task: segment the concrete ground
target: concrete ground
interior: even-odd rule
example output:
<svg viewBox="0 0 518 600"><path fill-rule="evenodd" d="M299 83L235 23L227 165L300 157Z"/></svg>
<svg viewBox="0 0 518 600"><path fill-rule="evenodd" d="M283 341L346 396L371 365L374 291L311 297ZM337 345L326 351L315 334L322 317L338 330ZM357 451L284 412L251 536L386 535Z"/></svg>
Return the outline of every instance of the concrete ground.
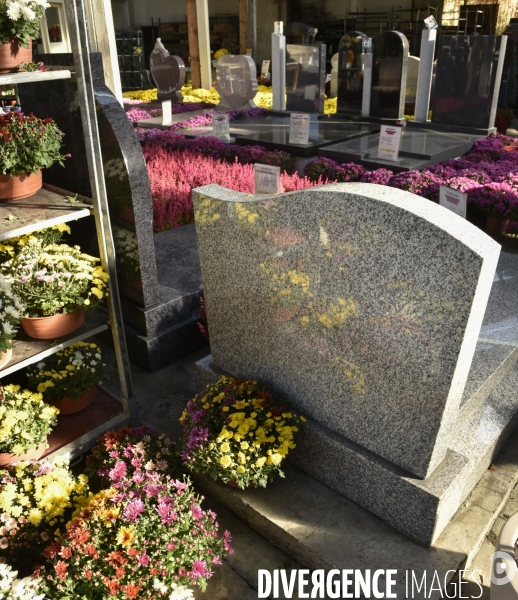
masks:
<svg viewBox="0 0 518 600"><path fill-rule="evenodd" d="M269 570L298 567L289 557L271 545L221 505L208 500L212 507L217 511L222 528L228 529L233 533L236 552L217 572L211 580L207 593L196 593L196 600L254 600L258 598L255 579L258 566ZM132 371L135 402L140 422L151 427L157 432L164 433L177 441L181 435L178 419L187 401L197 393L194 383L194 363L210 353L207 346L162 369L150 373L132 364ZM469 572L479 571L475 576L483 591L480 597L480 587L467 577L467 585L462 585L462 596L450 589L451 598L479 597L483 600L489 600L490 562L501 527L507 518L518 510L518 484L483 542L481 547L469 567ZM103 386L117 395L119 387L115 359L112 349L101 342L107 364L107 373Z"/></svg>

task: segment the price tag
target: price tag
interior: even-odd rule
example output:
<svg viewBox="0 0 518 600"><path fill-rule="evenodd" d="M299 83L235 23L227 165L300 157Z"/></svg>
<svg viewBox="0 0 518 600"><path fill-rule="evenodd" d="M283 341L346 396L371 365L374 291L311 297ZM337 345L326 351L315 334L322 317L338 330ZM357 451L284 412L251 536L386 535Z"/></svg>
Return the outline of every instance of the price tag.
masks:
<svg viewBox="0 0 518 600"><path fill-rule="evenodd" d="M398 160L399 149L401 141L402 128L400 127L383 125L381 127L378 151L378 158L387 160L396 161Z"/></svg>
<svg viewBox="0 0 518 600"><path fill-rule="evenodd" d="M442 185L440 187L439 204L466 219L467 198L467 194Z"/></svg>
<svg viewBox="0 0 518 600"><path fill-rule="evenodd" d="M292 113L290 116L290 125L289 144L296 144L307 145L309 142L310 118L310 114L298 113Z"/></svg>
<svg viewBox="0 0 518 600"><path fill-rule="evenodd" d="M265 76L268 74L270 66L270 60L263 60L262 63L261 72L261 76L267 77Z"/></svg>
<svg viewBox="0 0 518 600"><path fill-rule="evenodd" d="M167 100L169 101L163 101L162 104L162 125L171 125L172 123L172 104L171 100Z"/></svg>
<svg viewBox="0 0 518 600"><path fill-rule="evenodd" d="M229 118L228 113L213 113L212 117L213 131L214 136L220 139L226 140L230 140L229 122Z"/></svg>
<svg viewBox="0 0 518 600"><path fill-rule="evenodd" d="M432 15L431 15L423 20L427 28L431 30L436 29L438 28L438 24L434 16Z"/></svg>
<svg viewBox="0 0 518 600"><path fill-rule="evenodd" d="M264 165L256 163L254 166L255 192L257 194L278 194L280 190L280 167L276 166Z"/></svg>

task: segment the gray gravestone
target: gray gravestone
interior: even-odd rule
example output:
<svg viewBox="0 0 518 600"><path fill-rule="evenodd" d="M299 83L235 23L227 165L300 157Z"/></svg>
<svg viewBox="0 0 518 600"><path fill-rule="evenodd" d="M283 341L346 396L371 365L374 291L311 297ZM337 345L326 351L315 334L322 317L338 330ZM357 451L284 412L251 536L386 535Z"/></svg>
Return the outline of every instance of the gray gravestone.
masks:
<svg viewBox="0 0 518 600"><path fill-rule="evenodd" d="M161 42L161 38L157 38L155 46L150 56L150 68L151 74L157 86L158 101L163 101L170 100L174 103L181 103L183 100L181 89L185 81L185 65L183 60L178 56L171 55Z"/></svg>
<svg viewBox="0 0 518 600"><path fill-rule="evenodd" d="M419 57L409 56L408 59L407 77L405 99L405 103L414 103L416 100L420 59Z"/></svg>
<svg viewBox="0 0 518 600"><path fill-rule="evenodd" d="M198 242L214 365L234 376L257 379L310 418L294 460L306 471L423 542L430 543L449 521L491 459L469 417L475 406L461 403L500 252L499 245L467 221L426 200L404 191L372 184L331 184L276 196L250 196L212 185L193 191ZM456 438L467 422L468 433Z"/></svg>
<svg viewBox="0 0 518 600"><path fill-rule="evenodd" d="M225 109L230 109L251 108L255 107L253 100L258 90L256 65L252 58L247 55L226 55L219 58L216 69L217 80L216 87L222 101L217 106L218 110Z"/></svg>
<svg viewBox="0 0 518 600"><path fill-rule="evenodd" d="M407 76L408 54L409 45L405 35L397 31L388 31L381 34L374 42L370 116L379 118L392 119L400 119L404 117L404 110Z"/></svg>
<svg viewBox="0 0 518 600"><path fill-rule="evenodd" d="M493 128L495 118L507 38L506 36L450 36L440 35L437 58L437 70L435 82L434 101L432 108L432 123L436 124L487 129Z"/></svg>
<svg viewBox="0 0 518 600"><path fill-rule="evenodd" d="M286 49L286 110L307 113L324 113L324 93L326 69L326 44L300 45L287 44Z"/></svg>
<svg viewBox="0 0 518 600"><path fill-rule="evenodd" d="M433 65L436 39L438 29L424 29L422 33L420 52L420 60L415 109L415 122L426 123L428 119L433 72Z"/></svg>
<svg viewBox="0 0 518 600"><path fill-rule="evenodd" d="M338 50L339 59L338 64L338 90L337 113L344 113L360 117L362 110L363 88L363 66L362 62L363 44L367 42L368 37L364 34L360 32L352 31L345 34L340 42Z"/></svg>

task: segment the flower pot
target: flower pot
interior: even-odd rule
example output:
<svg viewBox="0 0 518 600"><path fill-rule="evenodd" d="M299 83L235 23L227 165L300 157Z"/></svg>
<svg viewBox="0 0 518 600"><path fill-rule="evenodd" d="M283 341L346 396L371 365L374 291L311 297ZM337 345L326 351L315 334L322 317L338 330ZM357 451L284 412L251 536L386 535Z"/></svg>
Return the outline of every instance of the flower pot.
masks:
<svg viewBox="0 0 518 600"><path fill-rule="evenodd" d="M503 151L509 152L518 150L518 145L508 145L510 146L505 146L503 147Z"/></svg>
<svg viewBox="0 0 518 600"><path fill-rule="evenodd" d="M488 216L486 222L486 232L490 235L499 235L505 232L509 223L510 219L506 218Z"/></svg>
<svg viewBox="0 0 518 600"><path fill-rule="evenodd" d="M84 321L84 310L80 309L72 313L64 313L46 317L22 317L21 324L26 334L35 339L55 339L71 333L80 327Z"/></svg>
<svg viewBox="0 0 518 600"><path fill-rule="evenodd" d="M8 174L4 175L0 175L0 202L5 201L14 201L34 195L42 186L42 178L41 169L36 173L22 174L12 177Z"/></svg>
<svg viewBox="0 0 518 600"><path fill-rule="evenodd" d="M515 548L518 537L518 513L515 513L506 521L501 530L491 562L491 571L490 596L491 600L509 600L518 597L518 570L515 558Z"/></svg>
<svg viewBox="0 0 518 600"><path fill-rule="evenodd" d="M17 66L21 63L32 63L32 42L29 40L29 48L25 48L14 39L9 42L0 45L0 73L4 73L17 72L18 70Z"/></svg>
<svg viewBox="0 0 518 600"><path fill-rule="evenodd" d="M76 413L81 411L88 407L94 400L97 390L95 385L91 389L84 393L77 399L69 397L65 397L59 401L49 401L45 400L47 403L52 405L59 409L61 415L67 415Z"/></svg>
<svg viewBox="0 0 518 600"><path fill-rule="evenodd" d="M232 480L228 481L224 484L226 485L233 488L241 489L236 481L237 480ZM256 487L256 486L252 483L248 485L246 489L252 489Z"/></svg>
<svg viewBox="0 0 518 600"><path fill-rule="evenodd" d="M0 453L0 468L3 468L12 464L18 462L33 460L37 460L42 457L45 452L47 445L46 441L35 447L28 449L24 454L20 455L13 454L9 453Z"/></svg>
<svg viewBox="0 0 518 600"><path fill-rule="evenodd" d="M8 348L5 352L1 353L0 354L0 370L2 369L8 364L12 357L12 348Z"/></svg>

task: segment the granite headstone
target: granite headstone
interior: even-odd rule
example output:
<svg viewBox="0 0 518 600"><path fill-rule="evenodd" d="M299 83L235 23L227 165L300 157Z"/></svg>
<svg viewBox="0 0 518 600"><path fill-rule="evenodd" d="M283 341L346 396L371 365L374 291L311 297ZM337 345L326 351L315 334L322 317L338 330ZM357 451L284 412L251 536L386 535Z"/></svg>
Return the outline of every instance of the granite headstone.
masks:
<svg viewBox="0 0 518 600"><path fill-rule="evenodd" d="M324 94L326 67L326 44L300 45L286 44L286 110L291 111L310 113L324 113Z"/></svg>
<svg viewBox="0 0 518 600"><path fill-rule="evenodd" d="M465 35L453 36L441 35L438 43L437 66L431 124L489 129L494 126L499 91L506 46L507 36Z"/></svg>
<svg viewBox="0 0 518 600"><path fill-rule="evenodd" d="M258 90L257 81L257 73L256 64L250 56L246 55L226 55L219 58L216 69L216 88L222 101L217 106L218 110L225 109L230 109L251 108L255 107L253 100Z"/></svg>
<svg viewBox="0 0 518 600"><path fill-rule="evenodd" d="M157 38L155 46L150 56L150 68L151 74L157 86L158 101L163 101L170 100L174 103L181 103L183 100L181 89L185 81L186 72L184 61L179 56L171 55L161 42L161 38Z"/></svg>
<svg viewBox="0 0 518 600"><path fill-rule="evenodd" d="M361 116L363 93L363 67L362 60L363 46L368 38L365 34L361 32L351 31L346 33L341 39L338 50L339 59L338 70L338 90L337 113L343 113L355 116Z"/></svg>
<svg viewBox="0 0 518 600"><path fill-rule="evenodd" d="M415 112L415 122L426 123L428 119L433 75L433 66L436 40L437 36L437 29L423 29L422 34L420 52L420 62L416 97Z"/></svg>
<svg viewBox="0 0 518 600"><path fill-rule="evenodd" d="M404 109L406 88L409 45L405 35L397 31L388 31L383 33L374 41L373 54L372 86L371 91L370 116L385 119L400 119L404 117Z"/></svg>
<svg viewBox="0 0 518 600"><path fill-rule="evenodd" d="M285 111L286 105L285 91L286 65L286 39L283 33L283 21L274 22L274 32L271 39L272 45L272 106L273 110Z"/></svg>

